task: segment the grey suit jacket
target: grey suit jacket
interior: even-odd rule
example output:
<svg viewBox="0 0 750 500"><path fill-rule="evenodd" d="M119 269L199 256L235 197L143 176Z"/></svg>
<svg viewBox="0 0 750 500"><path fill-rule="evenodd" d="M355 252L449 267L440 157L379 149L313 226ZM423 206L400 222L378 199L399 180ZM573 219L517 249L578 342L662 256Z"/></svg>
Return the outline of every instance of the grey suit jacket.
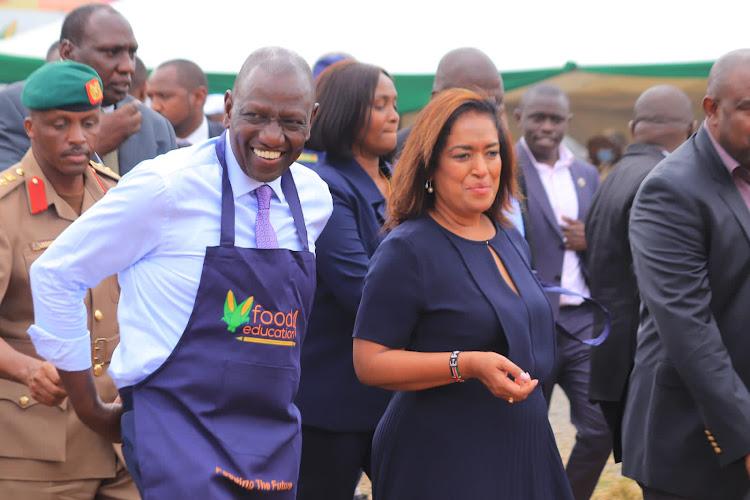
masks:
<svg viewBox="0 0 750 500"><path fill-rule="evenodd" d="M151 159L176 147L174 130L169 122L163 117L146 106L141 106L142 119L140 130L126 139L117 150L120 173L122 176L143 160ZM16 82L0 92L0 170L7 168L19 161L30 147L30 142L25 132L23 124L24 118L28 115L28 111L21 102L21 98L24 82ZM115 105L120 106L134 100L130 95Z"/></svg>
<svg viewBox="0 0 750 500"><path fill-rule="evenodd" d="M141 126L140 130L126 139L118 149L119 174L124 175L139 163L144 160L150 159L176 148L176 137L172 126L168 120L145 105L141 105L140 109L142 116ZM128 96L116 104L116 108L135 100L132 96Z"/></svg>
<svg viewBox="0 0 750 500"><path fill-rule="evenodd" d="M518 165L523 179L521 185L525 187L523 207L526 212L525 227L525 236L530 246L533 266L542 282L560 285L565 247L563 240L563 235L542 182L532 160L526 150L518 143L516 148ZM585 220L587 214L598 185L598 174L594 166L579 160L575 160L570 168L576 188L579 209L578 220ZM559 294L548 294L556 319L559 312ZM580 253L581 265L584 266L584 254Z"/></svg>
<svg viewBox="0 0 750 500"><path fill-rule="evenodd" d="M640 295L643 303L633 370L631 374L623 423L623 473L652 488L691 498L738 500L750 493L750 484L743 460L750 451L750 244L750 212L707 135L703 127L647 176L636 195L630 218L630 242Z"/></svg>

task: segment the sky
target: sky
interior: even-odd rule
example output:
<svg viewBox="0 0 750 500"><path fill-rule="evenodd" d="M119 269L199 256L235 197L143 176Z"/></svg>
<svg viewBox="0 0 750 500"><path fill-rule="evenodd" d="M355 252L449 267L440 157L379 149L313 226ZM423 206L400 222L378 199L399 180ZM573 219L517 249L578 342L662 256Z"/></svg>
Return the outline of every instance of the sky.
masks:
<svg viewBox="0 0 750 500"><path fill-rule="evenodd" d="M746 24L750 14L750 2L715 0L704 4L669 0L631 0L615 2L573 0L549 1L387 0L372 1L340 0L233 1L229 0L124 0L113 3L130 21L140 46L139 54L149 68L171 58L185 57L195 61L208 72L236 73L248 53L261 46L280 45L299 52L311 64L324 52L345 51L362 61L376 64L395 74L433 73L441 56L450 49L472 45L488 53L501 71L560 67L570 60L582 65L648 64L713 60L729 50L750 45ZM50 43L59 36L60 20L0 42L0 53L42 57Z"/></svg>

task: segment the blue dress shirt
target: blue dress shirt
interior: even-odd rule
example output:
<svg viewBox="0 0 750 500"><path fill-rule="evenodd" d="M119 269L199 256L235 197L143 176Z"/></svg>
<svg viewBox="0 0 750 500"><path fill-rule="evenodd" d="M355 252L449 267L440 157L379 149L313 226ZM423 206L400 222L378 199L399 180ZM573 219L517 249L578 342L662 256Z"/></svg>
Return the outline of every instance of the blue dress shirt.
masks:
<svg viewBox="0 0 750 500"><path fill-rule="evenodd" d="M118 274L121 291L118 313L120 342L113 355L109 372L118 387L129 386L145 378L165 361L182 335L192 311L200 279L206 247L219 245L221 202L221 168L215 156L215 138L194 146L176 150L142 163L69 227L32 266L30 274L36 322L28 329L38 353L59 368L74 371L91 367L90 344L83 299L85 292L109 275ZM303 210L311 252L332 211L332 199L327 186L314 171L294 163L291 168ZM242 171L227 140L226 151L229 178L234 193L237 247L254 248L257 201L252 190L261 185ZM271 200L270 217L280 247L298 251L303 249L278 179L269 183L274 192Z"/></svg>

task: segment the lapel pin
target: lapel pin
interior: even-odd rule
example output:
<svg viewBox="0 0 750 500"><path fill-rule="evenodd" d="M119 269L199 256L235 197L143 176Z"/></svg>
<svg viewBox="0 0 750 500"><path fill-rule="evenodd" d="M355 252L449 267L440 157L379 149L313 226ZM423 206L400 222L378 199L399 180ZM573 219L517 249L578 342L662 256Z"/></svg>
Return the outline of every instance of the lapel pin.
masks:
<svg viewBox="0 0 750 500"><path fill-rule="evenodd" d="M577 180L577 183L580 188L584 188L586 185L586 181L583 177L579 177Z"/></svg>

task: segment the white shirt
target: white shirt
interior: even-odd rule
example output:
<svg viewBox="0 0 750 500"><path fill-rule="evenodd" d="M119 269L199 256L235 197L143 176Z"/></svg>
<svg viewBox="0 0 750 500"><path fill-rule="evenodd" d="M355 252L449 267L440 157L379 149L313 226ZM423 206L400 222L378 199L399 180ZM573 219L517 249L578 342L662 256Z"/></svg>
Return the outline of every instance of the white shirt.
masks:
<svg viewBox="0 0 750 500"><path fill-rule="evenodd" d="M563 216L573 219L578 219L579 207L575 184L570 168L575 158L571 151L561 143L559 150L559 157L554 165L538 162L529 149L523 137L520 142L537 170L558 224L567 225L563 220ZM563 257L563 263L561 275L561 287L588 297L590 293L581 268L581 261L576 251L566 250ZM564 295L560 295L560 305L579 305L584 301L579 297Z"/></svg>
<svg viewBox="0 0 750 500"><path fill-rule="evenodd" d="M61 369L75 371L88 369L91 365L89 335L83 298L86 291L108 276L118 274L121 291L118 312L120 343L114 352L109 371L118 388L135 384L157 369L172 351L185 329L196 298L206 247L220 245L221 169L215 157L214 139L191 147L178 149L139 164L99 201L67 228L33 265L30 272L36 323L29 328L29 333L39 354ZM291 170L298 192L307 228L310 252L332 212L332 199L327 186L313 171L299 164L292 164ZM235 242L238 247L254 248L257 199L252 191L261 184L242 172L227 140L226 151L229 177L235 200ZM279 247L300 251L302 246L278 179L268 183L273 188L270 210L270 221L276 232Z"/></svg>
<svg viewBox="0 0 750 500"><path fill-rule="evenodd" d="M209 139L209 130L207 118L204 115L201 123L198 128L197 128L185 138L179 138L192 145L194 145Z"/></svg>

